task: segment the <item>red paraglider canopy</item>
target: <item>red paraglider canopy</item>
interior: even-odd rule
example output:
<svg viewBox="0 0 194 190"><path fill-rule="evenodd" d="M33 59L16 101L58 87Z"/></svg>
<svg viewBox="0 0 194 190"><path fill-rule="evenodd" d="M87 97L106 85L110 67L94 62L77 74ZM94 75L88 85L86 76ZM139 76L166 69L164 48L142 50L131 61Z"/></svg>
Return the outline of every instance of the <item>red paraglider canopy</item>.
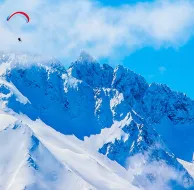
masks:
<svg viewBox="0 0 194 190"><path fill-rule="evenodd" d="M21 15L25 16L27 24L30 20L30 18L27 13L20 11L16 11L18 12L15 12L9 16L7 17L7 21L9 21L13 16L17 14L21 14Z"/></svg>

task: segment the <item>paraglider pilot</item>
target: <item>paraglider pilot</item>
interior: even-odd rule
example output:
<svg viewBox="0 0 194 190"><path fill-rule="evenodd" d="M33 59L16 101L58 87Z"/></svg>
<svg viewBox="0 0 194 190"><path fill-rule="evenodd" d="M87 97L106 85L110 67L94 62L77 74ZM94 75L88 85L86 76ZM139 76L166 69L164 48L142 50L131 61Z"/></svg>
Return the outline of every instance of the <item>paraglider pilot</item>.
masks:
<svg viewBox="0 0 194 190"><path fill-rule="evenodd" d="M25 19L28 24L30 20L30 19L29 15L27 13L20 11L18 11L13 13L7 17L7 21L8 21L14 16L19 14L24 16ZM22 42L21 38L19 36L18 41L21 42Z"/></svg>

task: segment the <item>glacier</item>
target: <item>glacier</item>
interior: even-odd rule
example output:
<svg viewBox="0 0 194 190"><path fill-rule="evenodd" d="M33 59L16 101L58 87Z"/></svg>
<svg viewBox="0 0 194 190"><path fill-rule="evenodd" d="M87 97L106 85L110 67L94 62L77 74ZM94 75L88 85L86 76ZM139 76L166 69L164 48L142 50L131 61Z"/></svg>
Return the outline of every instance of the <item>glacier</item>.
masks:
<svg viewBox="0 0 194 190"><path fill-rule="evenodd" d="M194 168L193 164L194 140L194 101L182 93L172 91L167 85L154 83L149 85L142 76L120 65L114 68L107 64L100 64L93 58L85 52L81 53L77 60L66 69L64 64L53 58L27 54L5 53L0 52L0 59L0 170L0 190L44 190L48 189L65 190L85 189L116 190L173 190L194 189Z"/></svg>

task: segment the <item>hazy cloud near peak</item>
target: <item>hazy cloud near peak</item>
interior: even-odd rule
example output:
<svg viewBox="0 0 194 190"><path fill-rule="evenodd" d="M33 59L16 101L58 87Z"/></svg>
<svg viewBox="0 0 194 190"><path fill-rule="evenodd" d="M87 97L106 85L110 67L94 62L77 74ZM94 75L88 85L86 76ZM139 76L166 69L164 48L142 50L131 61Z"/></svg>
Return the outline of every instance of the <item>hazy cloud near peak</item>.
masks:
<svg viewBox="0 0 194 190"><path fill-rule="evenodd" d="M76 0L56 1L56 3L49 1L40 1L36 0L28 2L25 0L18 0L17 3L13 0L8 0L1 5L0 19L1 36L0 40L1 46L0 51L26 51L35 53L52 55L56 57L62 57L71 58L84 49L96 57L104 57L119 56L122 48L122 56L145 46L152 46L158 48L162 46L171 46L176 48L186 43L193 34L194 28L194 4L190 1L157 1L153 3L143 3L131 6L113 7L105 7L100 4L93 1L85 0ZM12 11L23 10L28 12L31 18L31 22L27 24L19 17L15 17L9 22L5 21L7 17ZM23 40L22 44L17 43L17 37L21 37Z"/></svg>

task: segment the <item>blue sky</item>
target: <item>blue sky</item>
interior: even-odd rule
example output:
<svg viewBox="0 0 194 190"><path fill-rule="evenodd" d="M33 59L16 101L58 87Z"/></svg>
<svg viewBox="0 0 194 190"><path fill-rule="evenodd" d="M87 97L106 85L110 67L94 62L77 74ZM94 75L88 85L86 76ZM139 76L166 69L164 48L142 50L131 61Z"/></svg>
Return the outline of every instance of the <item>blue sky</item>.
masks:
<svg viewBox="0 0 194 190"><path fill-rule="evenodd" d="M177 48L166 47L162 47L158 49L150 47L145 47L137 50L131 54L123 58L121 62L127 67L131 69L139 74L143 75L149 83L154 82L160 83L164 83L171 87L174 91L180 91L185 93L189 96L194 99L194 38L192 38L186 43ZM153 0L144 0L140 1L136 0L98 0L105 6L120 6L134 4L144 2L153 2Z"/></svg>
<svg viewBox="0 0 194 190"><path fill-rule="evenodd" d="M152 2L155 0L98 0L99 2L106 6L119 6L128 4L132 5L130 4L135 4L141 2L139 3L144 2Z"/></svg>
<svg viewBox="0 0 194 190"><path fill-rule="evenodd" d="M118 64L122 64L140 74L144 76L148 82L152 82L165 83L174 90L184 92L194 99L194 77L193 73L194 69L193 57L194 45L194 2L191 0L151 0L147 1L127 0L55 0L35 0L31 1L21 0L8 0L4 1L0 0L1 5L0 18L6 18L0 20L1 35L0 40L0 51L28 52L38 54L53 56L63 61L66 66L76 59L80 52L84 50L93 56L102 63L105 61L114 66ZM17 10L22 10L30 14L31 22L27 25L20 17L16 17L8 23L6 19L9 14ZM21 44L17 43L17 37L22 37L23 43Z"/></svg>
<svg viewBox="0 0 194 190"><path fill-rule="evenodd" d="M148 82L164 83L171 87L174 91L180 91L186 93L190 97L194 99L194 63L193 59L194 55L194 40L192 40L177 50L170 48L166 49L162 48L158 50L151 48L144 48L135 52L131 55L124 58L123 62L125 66L144 76Z"/></svg>

